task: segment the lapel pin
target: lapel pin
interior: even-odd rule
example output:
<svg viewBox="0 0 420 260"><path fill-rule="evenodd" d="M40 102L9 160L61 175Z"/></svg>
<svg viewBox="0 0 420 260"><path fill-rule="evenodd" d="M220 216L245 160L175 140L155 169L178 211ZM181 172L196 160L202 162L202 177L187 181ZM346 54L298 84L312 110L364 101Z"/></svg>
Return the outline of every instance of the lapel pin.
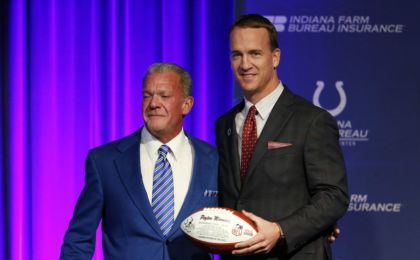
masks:
<svg viewBox="0 0 420 260"><path fill-rule="evenodd" d="M231 128L228 128L227 133L228 136L232 135L231 134Z"/></svg>

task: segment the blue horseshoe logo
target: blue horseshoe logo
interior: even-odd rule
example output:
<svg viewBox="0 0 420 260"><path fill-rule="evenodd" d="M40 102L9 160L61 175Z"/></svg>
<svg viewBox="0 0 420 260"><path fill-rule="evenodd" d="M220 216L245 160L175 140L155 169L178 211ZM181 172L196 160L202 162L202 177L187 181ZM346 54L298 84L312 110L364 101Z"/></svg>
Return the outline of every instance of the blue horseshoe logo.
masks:
<svg viewBox="0 0 420 260"><path fill-rule="evenodd" d="M335 86L340 98L340 101L337 107L333 109L327 110L330 114L334 116L334 117L339 115L344 109L346 105L347 101L346 94L343 88L343 84L344 85L342 81L336 81ZM317 87L314 93L313 100L314 105L323 108L320 104L319 99L320 95L323 90L325 86L324 82L322 81L317 81L316 83Z"/></svg>

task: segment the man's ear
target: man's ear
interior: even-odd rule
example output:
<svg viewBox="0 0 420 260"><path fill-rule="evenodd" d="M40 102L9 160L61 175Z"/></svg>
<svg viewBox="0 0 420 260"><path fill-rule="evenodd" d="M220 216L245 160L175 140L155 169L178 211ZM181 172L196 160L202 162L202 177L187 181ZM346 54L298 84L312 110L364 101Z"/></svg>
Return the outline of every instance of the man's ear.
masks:
<svg viewBox="0 0 420 260"><path fill-rule="evenodd" d="M183 103L182 108L182 112L185 117L191 110L193 106L194 102L194 98L191 96L187 96L189 97L186 97Z"/></svg>
<svg viewBox="0 0 420 260"><path fill-rule="evenodd" d="M281 52L282 51L278 48L277 48L273 50L272 54L273 64L274 68L277 68L280 62Z"/></svg>

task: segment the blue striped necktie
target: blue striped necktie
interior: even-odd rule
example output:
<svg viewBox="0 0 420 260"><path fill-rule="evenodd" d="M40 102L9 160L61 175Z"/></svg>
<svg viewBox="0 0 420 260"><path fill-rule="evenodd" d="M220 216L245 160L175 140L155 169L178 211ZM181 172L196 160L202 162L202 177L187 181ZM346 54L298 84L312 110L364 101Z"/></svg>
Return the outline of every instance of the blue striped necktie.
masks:
<svg viewBox="0 0 420 260"><path fill-rule="evenodd" d="M171 229L174 223L174 193L173 178L171 166L169 162L166 157L168 152L170 148L166 145L163 145L159 148L158 153L159 155L155 165L153 180L152 201L152 206L153 212L164 235L166 237Z"/></svg>

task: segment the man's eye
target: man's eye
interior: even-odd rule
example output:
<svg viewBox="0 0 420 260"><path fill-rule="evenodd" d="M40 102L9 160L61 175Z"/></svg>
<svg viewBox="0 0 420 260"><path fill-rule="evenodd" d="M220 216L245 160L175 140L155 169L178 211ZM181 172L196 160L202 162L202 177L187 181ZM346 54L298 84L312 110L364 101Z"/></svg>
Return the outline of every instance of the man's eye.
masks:
<svg viewBox="0 0 420 260"><path fill-rule="evenodd" d="M239 53L232 53L231 56L233 58L237 58L241 56Z"/></svg>

